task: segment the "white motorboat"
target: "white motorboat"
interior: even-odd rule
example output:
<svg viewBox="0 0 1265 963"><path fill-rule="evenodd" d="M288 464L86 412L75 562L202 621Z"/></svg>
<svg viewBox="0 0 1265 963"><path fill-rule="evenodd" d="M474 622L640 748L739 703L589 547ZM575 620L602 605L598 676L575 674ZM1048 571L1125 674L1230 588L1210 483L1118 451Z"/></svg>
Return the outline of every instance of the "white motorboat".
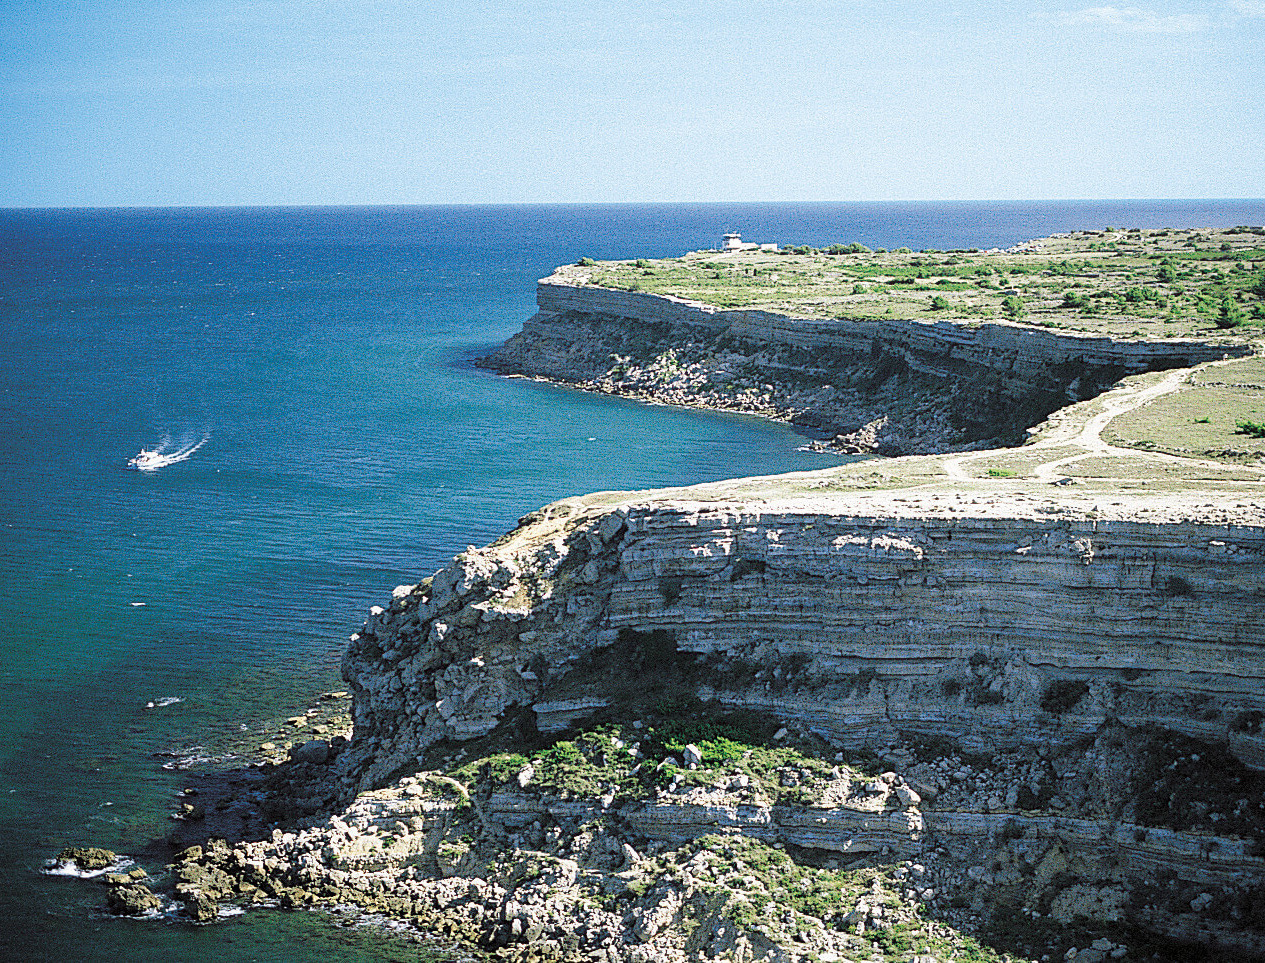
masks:
<svg viewBox="0 0 1265 963"><path fill-rule="evenodd" d="M165 433L155 449L142 449L128 461L126 467L133 470L148 472L155 471L186 460L209 440L209 431L200 440L194 441L192 435L187 435L173 451L170 437Z"/></svg>
<svg viewBox="0 0 1265 963"><path fill-rule="evenodd" d="M163 466L168 461L157 451L143 449L126 463L128 469L147 471L155 470Z"/></svg>

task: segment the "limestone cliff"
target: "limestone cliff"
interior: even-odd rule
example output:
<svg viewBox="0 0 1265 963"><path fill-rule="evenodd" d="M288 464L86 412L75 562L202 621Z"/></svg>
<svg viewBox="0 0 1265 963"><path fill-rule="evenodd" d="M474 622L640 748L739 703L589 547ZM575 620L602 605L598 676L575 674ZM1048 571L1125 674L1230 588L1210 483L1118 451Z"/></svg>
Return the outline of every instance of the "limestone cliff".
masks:
<svg viewBox="0 0 1265 963"><path fill-rule="evenodd" d="M997 322L892 320L822 321L756 310L724 310L665 296L582 285L563 272L537 284L538 313L512 339L479 363L503 373L541 377L600 391L672 403L754 412L784 418L826 437L845 450L874 450L889 454L926 452L1012 441L1058 408L1094 395L1123 376L1249 353L1249 347L1192 339L1120 339Z"/></svg>
<svg viewBox="0 0 1265 963"><path fill-rule="evenodd" d="M1265 933L1242 919L1265 877L1259 847L1265 836L1264 780L1256 772L1265 762L1265 526L1255 481L1225 483L1213 502L1197 488L1129 495L1116 478L1034 487L968 471L998 454L884 462L907 483L871 489L892 477L859 465L780 479L754 479L644 496L601 494L548 506L492 547L470 550L421 585L398 588L390 607L375 609L346 652L342 670L355 695L356 737L336 763L348 797L414 771L432 748L486 735L510 723L555 734L594 718L633 719L649 707L682 702L765 713L836 747L875 749L923 795L918 827L881 827L874 848L936 852L940 891L978 891L981 907L1128 922L1165 935L1265 950ZM1077 407L1007 462L1043 471L1076 460L1065 442L1113 411L1170 389L1180 378L1170 375ZM859 826L805 812L813 840L795 836L793 813L772 819L786 843L846 853L865 837ZM679 806L661 809L645 835L673 841L708 831Z"/></svg>
<svg viewBox="0 0 1265 963"><path fill-rule="evenodd" d="M647 682L607 671L636 658L670 666L704 700L771 711L853 745L887 746L901 734L948 736L977 751L1064 742L1091 734L1109 720L1132 726L1155 724L1199 738L1228 741L1233 752L1257 766L1265 765L1265 740L1251 719L1265 704L1265 530L1258 525L1161 524L1057 512L1033 516L912 497L885 511L860 501L849 512L807 503L763 506L665 501L592 508L566 503L550 507L497 546L467 552L423 585L399 590L390 608L376 611L346 651L343 675L353 687L362 789L377 784L438 739L466 739L489 732L515 707L531 708L542 731L556 731L601 707L645 696Z"/></svg>

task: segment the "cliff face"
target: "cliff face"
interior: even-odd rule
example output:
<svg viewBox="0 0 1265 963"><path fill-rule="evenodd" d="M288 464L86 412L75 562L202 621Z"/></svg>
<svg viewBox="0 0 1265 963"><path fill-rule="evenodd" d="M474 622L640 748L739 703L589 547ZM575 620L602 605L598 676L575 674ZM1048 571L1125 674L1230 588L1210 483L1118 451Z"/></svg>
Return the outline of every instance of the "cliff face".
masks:
<svg viewBox="0 0 1265 963"><path fill-rule="evenodd" d="M541 281L537 288L538 313L503 346L480 363L500 372L549 378L595 390L678 403L756 412L783 417L835 439L840 447L897 453L937 451L999 439L1011 440L1058 408L1092 395L1125 375L1190 365L1249 350L1190 339L1121 340L998 323L808 320L762 311L717 309L662 296L571 284L557 277Z"/></svg>
<svg viewBox="0 0 1265 963"><path fill-rule="evenodd" d="M1265 764L1265 526L1145 521L1055 505L1010 505L908 491L828 511L811 503L567 502L548 507L491 548L468 551L423 585L400 587L390 607L375 610L347 651L342 670L355 696L355 739L336 761L347 793L375 788L416 769L427 749L525 723L552 734L591 718L637 718L640 710L688 701L773 714L795 730L843 747L870 746L907 781L900 807L885 822L831 809L695 812L688 804L655 805L621 815L639 834L678 843L718 826L827 853L890 852L928 863L927 892L956 893L983 913L1043 913L1059 920L1128 921L1154 933L1262 951L1265 937L1253 908L1265 870L1265 779L1251 769Z"/></svg>
<svg viewBox="0 0 1265 963"><path fill-rule="evenodd" d="M908 514L854 515L736 505L641 504L601 512L556 505L499 545L460 556L425 585L400 589L389 610L376 610L347 651L342 671L353 688L361 788L376 785L438 739L468 739L492 731L515 707L530 708L541 731L556 731L602 707L645 701L648 692L684 685L705 701L770 711L850 745L887 746L903 735L946 736L978 752L1062 743L1092 734L1108 721L1134 727L1154 724L1201 739L1226 740L1239 757L1265 767L1265 743L1256 720L1265 704L1265 532L1260 528L1058 517L1032 518L938 512L910 501Z"/></svg>

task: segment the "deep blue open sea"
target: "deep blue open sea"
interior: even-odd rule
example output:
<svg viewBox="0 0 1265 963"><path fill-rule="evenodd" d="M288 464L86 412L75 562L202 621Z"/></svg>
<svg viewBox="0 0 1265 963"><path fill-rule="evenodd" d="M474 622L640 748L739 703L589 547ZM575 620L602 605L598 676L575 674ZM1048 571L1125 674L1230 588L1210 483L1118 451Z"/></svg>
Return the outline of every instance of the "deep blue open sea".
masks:
<svg viewBox="0 0 1265 963"><path fill-rule="evenodd" d="M795 451L804 440L788 428L755 419L647 406L489 375L470 361L513 333L534 310L534 283L556 265L578 259L668 256L715 245L728 229L754 240L819 246L838 241L921 248L1006 246L1051 232L1107 226L1222 226L1265 223L1265 201L992 204L578 206L0 211L0 956L7 959L288 961L409 959L416 953L373 930L337 928L319 914L260 911L207 927L102 918L99 885L40 874L43 861L67 844L94 844L133 854L165 835L185 774L164 770L159 753L196 746L302 709L322 691L338 687L340 647L371 605L439 567L467 545L489 542L543 502L590 490L643 488L824 466L832 459ZM186 457L152 473L126 471L125 462L144 447L177 454L202 443Z"/></svg>

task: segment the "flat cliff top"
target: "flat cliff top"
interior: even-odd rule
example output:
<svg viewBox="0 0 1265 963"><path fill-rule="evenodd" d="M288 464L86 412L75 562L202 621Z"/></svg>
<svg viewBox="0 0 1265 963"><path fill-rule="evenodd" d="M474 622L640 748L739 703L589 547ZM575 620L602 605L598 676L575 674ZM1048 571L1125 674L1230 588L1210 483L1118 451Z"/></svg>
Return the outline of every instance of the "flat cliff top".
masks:
<svg viewBox="0 0 1265 963"><path fill-rule="evenodd" d="M1265 333L1265 227L1237 227L1224 230L1122 230L1084 231L1026 242L1008 250L872 251L860 245L834 245L824 250L796 246L778 251L696 252L670 259L594 262L589 259L558 269L548 282L668 295L717 308L757 309L811 319L996 321L1124 338L1213 337L1236 343Z"/></svg>
<svg viewBox="0 0 1265 963"><path fill-rule="evenodd" d="M1265 363L1256 357L1131 377L1103 395L1061 410L1033 432L1028 444L1015 448L858 461L820 471L731 480L683 488L638 492L604 492L570 499L542 511L534 520L573 518L577 511L605 511L616 505L650 504L695 509L709 505L755 514L785 513L919 520L1026 519L1265 527L1265 437L1243 432L1234 423L1244 409L1265 422ZM1235 410L1225 408L1227 390L1241 395Z"/></svg>

